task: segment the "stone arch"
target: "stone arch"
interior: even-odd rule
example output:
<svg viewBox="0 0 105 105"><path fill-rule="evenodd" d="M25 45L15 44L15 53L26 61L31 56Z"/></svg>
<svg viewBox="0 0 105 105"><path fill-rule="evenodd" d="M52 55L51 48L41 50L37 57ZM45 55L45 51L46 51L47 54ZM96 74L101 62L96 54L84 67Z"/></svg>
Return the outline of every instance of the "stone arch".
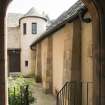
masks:
<svg viewBox="0 0 105 105"><path fill-rule="evenodd" d="M0 105L7 105L8 103L8 97L7 92L8 94L7 90L6 81L7 83L6 77L5 62L5 19L7 7L11 0L0 0Z"/></svg>
<svg viewBox="0 0 105 105"><path fill-rule="evenodd" d="M103 17L104 17L105 8L104 5L105 4L103 0L96 0L98 1L94 0L95 1L89 0L81 0L84 2L88 9L92 17L93 34L93 50L94 66L93 68L94 72L94 80L96 81L96 85L94 91L95 97L95 101L94 99L95 104L93 105L96 105L97 96L99 97L103 95L105 95L101 93L105 93L103 89L104 85L101 84L105 81L102 80L102 73L104 72L103 69L104 69L105 61L102 62L102 58L103 58L105 57L101 56L105 52L104 48L105 50L104 42L103 42L105 38L104 37L104 33L105 33L103 29L104 29L105 21ZM5 79L5 56L4 54L5 50L5 46L4 44L5 40L4 33L5 35L4 30L4 25L5 25L4 23L6 11L7 7L11 0L0 0L0 105L6 105L7 101L6 100L6 96ZM103 100L101 102L101 99L98 99L98 104L101 105L101 104ZM103 8L103 12L102 10Z"/></svg>

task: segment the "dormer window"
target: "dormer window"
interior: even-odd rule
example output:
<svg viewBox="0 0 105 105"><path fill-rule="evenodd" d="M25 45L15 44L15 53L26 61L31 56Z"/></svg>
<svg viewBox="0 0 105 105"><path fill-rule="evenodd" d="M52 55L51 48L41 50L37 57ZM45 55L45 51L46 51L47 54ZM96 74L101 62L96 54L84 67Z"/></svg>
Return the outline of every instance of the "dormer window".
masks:
<svg viewBox="0 0 105 105"><path fill-rule="evenodd" d="M25 35L27 32L27 24L25 22L23 25L23 34Z"/></svg>
<svg viewBox="0 0 105 105"><path fill-rule="evenodd" d="M37 34L37 23L32 23L32 34Z"/></svg>

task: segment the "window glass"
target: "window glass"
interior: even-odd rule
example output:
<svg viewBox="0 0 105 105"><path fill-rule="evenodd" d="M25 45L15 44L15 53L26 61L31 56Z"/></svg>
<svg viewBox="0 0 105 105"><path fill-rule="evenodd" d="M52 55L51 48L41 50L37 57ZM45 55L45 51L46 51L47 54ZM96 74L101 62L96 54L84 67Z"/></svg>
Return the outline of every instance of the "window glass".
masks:
<svg viewBox="0 0 105 105"><path fill-rule="evenodd" d="M25 22L23 25L23 34L26 34L26 27L27 27Z"/></svg>
<svg viewBox="0 0 105 105"><path fill-rule="evenodd" d="M36 23L32 23L32 34L37 34L37 24Z"/></svg>

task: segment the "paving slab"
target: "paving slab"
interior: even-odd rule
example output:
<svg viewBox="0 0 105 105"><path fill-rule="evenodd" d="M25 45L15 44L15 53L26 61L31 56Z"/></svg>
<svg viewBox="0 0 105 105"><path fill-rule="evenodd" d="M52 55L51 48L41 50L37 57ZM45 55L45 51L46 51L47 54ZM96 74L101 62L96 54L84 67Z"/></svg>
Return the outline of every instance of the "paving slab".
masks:
<svg viewBox="0 0 105 105"><path fill-rule="evenodd" d="M51 94L48 94L44 93L42 86L40 83L35 83L35 81L31 87L32 93L32 94L35 98L36 100L34 104L31 105L56 105L56 97Z"/></svg>

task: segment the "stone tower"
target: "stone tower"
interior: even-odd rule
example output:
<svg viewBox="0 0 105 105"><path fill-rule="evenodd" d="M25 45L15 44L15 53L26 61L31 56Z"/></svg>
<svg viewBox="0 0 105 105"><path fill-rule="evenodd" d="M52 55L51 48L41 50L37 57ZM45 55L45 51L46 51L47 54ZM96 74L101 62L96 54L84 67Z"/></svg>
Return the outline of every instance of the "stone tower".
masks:
<svg viewBox="0 0 105 105"><path fill-rule="evenodd" d="M31 52L30 46L35 39L36 39L46 30L47 20L48 19L44 18L46 17L40 14L39 13L36 9L32 8L21 18L20 18L19 22L20 22L21 43L21 71L24 76L29 76L33 74L34 73L34 69L36 68L32 68L32 63L33 63L31 55L32 51Z"/></svg>

